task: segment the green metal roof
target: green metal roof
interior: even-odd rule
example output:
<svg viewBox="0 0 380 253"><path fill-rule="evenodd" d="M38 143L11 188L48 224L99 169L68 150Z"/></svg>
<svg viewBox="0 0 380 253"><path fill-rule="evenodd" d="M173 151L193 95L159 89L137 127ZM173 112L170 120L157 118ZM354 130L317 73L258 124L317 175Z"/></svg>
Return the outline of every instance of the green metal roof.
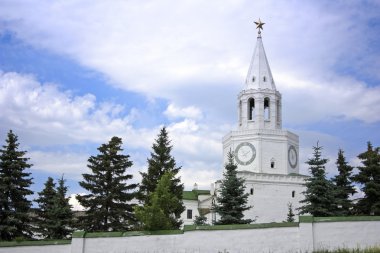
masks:
<svg viewBox="0 0 380 253"><path fill-rule="evenodd" d="M191 191L183 191L183 195L182 196L184 200L198 200L198 195L209 195L210 193L210 191L208 190L193 190Z"/></svg>

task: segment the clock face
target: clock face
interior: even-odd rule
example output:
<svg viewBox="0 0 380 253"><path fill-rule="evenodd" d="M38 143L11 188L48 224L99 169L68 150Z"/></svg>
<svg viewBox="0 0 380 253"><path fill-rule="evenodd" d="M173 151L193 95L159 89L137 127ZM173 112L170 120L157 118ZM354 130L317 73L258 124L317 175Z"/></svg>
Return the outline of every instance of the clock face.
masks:
<svg viewBox="0 0 380 253"><path fill-rule="evenodd" d="M290 147L289 145L288 154L288 161L290 165L293 169L296 168L298 159L297 156L297 152L296 148L292 145Z"/></svg>
<svg viewBox="0 0 380 253"><path fill-rule="evenodd" d="M238 164L243 165L247 165L251 164L254 160L256 156L256 150L253 144L252 144L248 142L242 142L236 147L235 152L235 159Z"/></svg>

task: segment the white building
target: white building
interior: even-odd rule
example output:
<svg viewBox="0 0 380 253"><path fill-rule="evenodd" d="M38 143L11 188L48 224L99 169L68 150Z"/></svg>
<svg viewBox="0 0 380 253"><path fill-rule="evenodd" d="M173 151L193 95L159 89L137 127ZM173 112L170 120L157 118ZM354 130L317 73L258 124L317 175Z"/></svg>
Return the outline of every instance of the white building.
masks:
<svg viewBox="0 0 380 253"><path fill-rule="evenodd" d="M292 204L294 212L299 206L299 201L303 199L302 193L305 189L304 180L308 177L299 174L299 136L282 128L282 110L281 94L276 88L275 84L265 52L261 35L262 23L257 23L259 30L256 45L243 90L239 93L237 102L238 116L238 128L226 134L223 139L223 155L224 163L227 163L227 155L230 151L234 152L235 161L238 166L238 176L245 178L246 190L250 195L248 205L254 207L245 212L245 218L253 219L260 223L267 222L281 222L286 219L288 210L288 203ZM195 215L199 215L199 209L207 216L208 220L215 219L210 211L212 200L216 191L212 190L207 192L196 189L184 193L184 202L186 206L186 210L182 217L185 224L192 224ZM220 186L217 181L216 189ZM192 199L188 198L192 194Z"/></svg>

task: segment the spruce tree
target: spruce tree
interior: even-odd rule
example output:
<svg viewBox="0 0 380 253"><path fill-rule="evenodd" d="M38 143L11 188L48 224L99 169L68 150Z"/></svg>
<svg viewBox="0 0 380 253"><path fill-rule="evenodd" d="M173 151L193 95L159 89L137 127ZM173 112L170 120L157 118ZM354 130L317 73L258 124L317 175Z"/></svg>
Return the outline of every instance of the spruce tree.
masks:
<svg viewBox="0 0 380 253"><path fill-rule="evenodd" d="M27 151L19 151L18 137L10 130L7 135L6 143L0 151L0 240L11 240L17 237L24 237L28 238L32 236L32 231L30 221L30 213L31 201L26 198L34 193L29 188L32 183L31 173L26 172L32 165L28 163L29 158L25 157Z"/></svg>
<svg viewBox="0 0 380 253"><path fill-rule="evenodd" d="M73 207L69 203L69 197L66 196L68 188L65 184L65 179L64 181L63 175L58 181L58 185L56 189L56 194L54 198L54 204L52 208L53 218L54 216L55 223L53 227L53 239L64 239L68 237L72 233L74 224L73 221L73 213L71 209Z"/></svg>
<svg viewBox="0 0 380 253"><path fill-rule="evenodd" d="M55 200L57 193L55 189L56 186L52 177L48 177L48 178L44 185L44 189L40 192L38 192L38 197L35 201L38 205L36 212L37 215L36 220L36 229L35 229L38 234L44 238L53 239L53 234L52 230L55 225L56 221L54 217L52 212Z"/></svg>
<svg viewBox="0 0 380 253"><path fill-rule="evenodd" d="M177 206L180 201L176 195L171 190L172 186L173 174L167 171L160 179L154 192L150 194L149 199L144 206L136 206L135 210L136 216L139 221L143 223L143 228L147 230L163 230L176 229L178 228L177 223L178 223L177 219L173 210L176 210Z"/></svg>
<svg viewBox="0 0 380 253"><path fill-rule="evenodd" d="M136 193L132 191L138 186L135 183L127 184L127 181L134 177L130 174L126 174L126 170L133 165L129 159L129 155L122 154L122 139L118 137L113 137L107 144L103 144L98 148L99 154L95 156L91 156L88 160L88 167L92 173L88 173L82 174L84 180L78 183L90 193L82 196L77 196L79 203L86 209L85 216L81 218L83 228L89 231L119 231L129 229L135 220L133 213L133 204L128 203L134 198Z"/></svg>
<svg viewBox="0 0 380 253"><path fill-rule="evenodd" d="M35 200L38 204L36 223L36 230L43 238L48 239L64 239L68 237L74 229L72 229L73 223L72 221L73 217L73 213L71 209L71 205L69 203L69 198L66 197L67 187L64 183L63 175L62 178L58 180L58 186L59 187L55 188L55 184L53 178L49 177L45 184L45 188L40 192L38 193L39 197Z"/></svg>
<svg viewBox="0 0 380 253"><path fill-rule="evenodd" d="M293 211L292 203L288 203L288 210L286 222L294 222L295 220L294 216L295 216L294 212Z"/></svg>
<svg viewBox="0 0 380 253"><path fill-rule="evenodd" d="M324 158L322 158L321 151L324 147L319 146L317 141L317 146L313 147L314 152L313 157L306 162L309 166L309 168L311 175L306 181L305 185L307 190L303 193L306 198L299 202L305 204L299 208L301 214L310 214L314 216L331 216L335 215L336 209L336 202L334 196L334 186L331 181L326 178L325 165L328 160Z"/></svg>
<svg viewBox="0 0 380 253"><path fill-rule="evenodd" d="M374 148L370 142L367 143L367 151L362 153L357 156L361 161L363 165L358 167L359 173L353 177L354 181L362 185L361 190L366 194L363 198L359 200L355 208L355 209L358 214L369 215L380 215L380 147Z"/></svg>
<svg viewBox="0 0 380 253"><path fill-rule="evenodd" d="M249 194L245 192L244 178L237 178L237 166L234 162L234 156L231 150L228 154L228 161L225 166L225 171L223 174L224 177L218 190L216 200L217 203L212 206L213 210L220 215L220 220L214 224L247 224L253 221L250 219L243 219L244 215L243 212L250 209L252 206L247 206L248 198Z"/></svg>
<svg viewBox="0 0 380 253"><path fill-rule="evenodd" d="M174 227L179 228L182 223L180 219L181 214L185 209L185 208L182 202L182 195L184 187L181 183L181 179L177 175L181 167L177 167L175 160L171 153L173 147L170 145L170 141L165 126L160 131L160 132L152 147L151 157L147 160L148 162L148 168L147 172L140 172L142 177L142 181L140 185L139 193L139 197L140 201L144 204L149 204L150 198L150 194L154 192L158 184L158 182L164 174L168 172L172 174L171 181L171 186L170 191L177 197L178 201L178 205L175 205L175 209L171 211L176 218L177 221Z"/></svg>
<svg viewBox="0 0 380 253"><path fill-rule="evenodd" d="M338 207L336 215L347 215L351 214L352 204L351 200L349 198L350 194L352 196L356 191L353 186L351 180L353 167L348 164L344 155L344 151L340 148L338 152L338 157L336 163L338 170L339 174L335 176L332 180L335 185L335 195L337 207Z"/></svg>

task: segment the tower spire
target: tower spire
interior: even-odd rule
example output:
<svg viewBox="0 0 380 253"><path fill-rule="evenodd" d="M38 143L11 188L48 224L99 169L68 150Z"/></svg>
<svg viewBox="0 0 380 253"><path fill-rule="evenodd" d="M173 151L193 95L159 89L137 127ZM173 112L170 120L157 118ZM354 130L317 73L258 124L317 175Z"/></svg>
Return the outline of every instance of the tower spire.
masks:
<svg viewBox="0 0 380 253"><path fill-rule="evenodd" d="M254 22L256 25L256 29L258 29L258 35L256 45L247 75L246 81L246 85L245 89L258 89L256 90L265 89L276 90L275 84L273 78L264 48L261 35L261 31L263 28L264 23L260 20Z"/></svg>

